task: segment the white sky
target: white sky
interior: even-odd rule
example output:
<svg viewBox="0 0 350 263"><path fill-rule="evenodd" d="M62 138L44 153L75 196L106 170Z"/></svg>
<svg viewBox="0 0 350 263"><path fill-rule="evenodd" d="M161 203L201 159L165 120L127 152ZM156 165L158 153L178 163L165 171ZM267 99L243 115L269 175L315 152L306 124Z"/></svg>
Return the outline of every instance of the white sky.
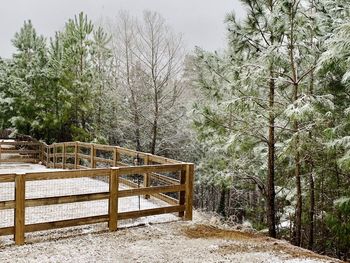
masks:
<svg viewBox="0 0 350 263"><path fill-rule="evenodd" d="M0 57L10 57L14 50L12 46L11 40L16 32L20 29L23 24L24 20L31 19L34 26L39 34L43 34L47 38L53 36L55 31L62 29L67 20L82 11L87 14L90 19L94 21L98 21L103 17L115 17L119 10L128 10L132 15L141 16L142 11L146 9L159 12L166 19L168 24L173 28L175 32L183 33L185 42L188 49L193 49L194 46L199 46L208 50L214 50L219 49L225 46L225 26L223 22L226 14L231 11L235 11L237 17L243 17L244 11L238 0L2 0L0 6Z"/></svg>

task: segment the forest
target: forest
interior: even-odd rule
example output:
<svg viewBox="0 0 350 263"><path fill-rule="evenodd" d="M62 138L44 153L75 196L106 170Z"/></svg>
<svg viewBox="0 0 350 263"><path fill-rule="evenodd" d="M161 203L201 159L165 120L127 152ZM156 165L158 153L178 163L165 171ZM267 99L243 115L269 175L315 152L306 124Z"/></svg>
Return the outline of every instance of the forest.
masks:
<svg viewBox="0 0 350 263"><path fill-rule="evenodd" d="M123 10L114 19L106 18L96 23L83 13L78 14L67 21L53 37L48 38L36 31L34 23L27 19L11 40L15 50L11 58L0 58L0 130L10 129L14 133L26 134L49 143L74 140L124 146L133 149L196 163L195 208L218 213L225 222L246 223L270 236L285 239L298 246L346 260L350 257L350 8L348 0L240 0L246 10L245 19L238 19L229 9L225 18L226 34L226 48L213 52L194 46L191 51L186 50L181 33L175 32L159 12L145 11L142 18L135 17Z"/></svg>

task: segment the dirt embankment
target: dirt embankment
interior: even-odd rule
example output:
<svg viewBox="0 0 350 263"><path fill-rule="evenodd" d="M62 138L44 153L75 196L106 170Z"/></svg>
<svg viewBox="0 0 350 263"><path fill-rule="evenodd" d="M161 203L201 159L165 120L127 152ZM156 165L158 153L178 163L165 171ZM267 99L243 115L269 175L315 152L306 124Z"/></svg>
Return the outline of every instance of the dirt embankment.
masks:
<svg viewBox="0 0 350 263"><path fill-rule="evenodd" d="M284 262L292 263L339 262L339 261L313 253L309 251L295 247L286 242L273 239L257 234L252 231L244 232L232 229L219 223L206 215L199 213L195 213L194 222L179 221L159 224L147 224L142 226L122 229L112 233L107 231L104 224L72 228L28 234L27 239L28 244L23 246L15 246L0 239L0 262L84 262L186 262L190 263L197 262L245 262L254 263L271 262L275 263Z"/></svg>

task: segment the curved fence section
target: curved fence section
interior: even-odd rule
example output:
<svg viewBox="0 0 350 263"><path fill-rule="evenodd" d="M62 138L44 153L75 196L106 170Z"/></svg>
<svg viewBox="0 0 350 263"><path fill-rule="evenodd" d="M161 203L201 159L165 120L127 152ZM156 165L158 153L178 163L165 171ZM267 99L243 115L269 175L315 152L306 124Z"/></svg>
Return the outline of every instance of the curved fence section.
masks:
<svg viewBox="0 0 350 263"><path fill-rule="evenodd" d="M25 240L25 233L67 227L106 222L111 231L116 230L121 223L130 220L172 213L186 220L192 220L192 205L194 165L146 153L138 152L121 147L75 142L68 142L50 145L42 144L23 144L34 148L32 149L24 148L16 149L16 155L21 150L25 151L32 155L30 159L55 169L41 172L14 174L0 174L0 235L14 235L16 244L23 244ZM13 143L4 145L22 145ZM19 162L22 158L13 158Z"/></svg>

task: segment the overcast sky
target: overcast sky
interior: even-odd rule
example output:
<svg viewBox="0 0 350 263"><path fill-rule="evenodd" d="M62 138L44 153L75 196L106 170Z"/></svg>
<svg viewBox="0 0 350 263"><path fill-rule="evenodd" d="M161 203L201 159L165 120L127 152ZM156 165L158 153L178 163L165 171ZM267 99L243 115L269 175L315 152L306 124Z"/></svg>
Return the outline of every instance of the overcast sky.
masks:
<svg viewBox="0 0 350 263"><path fill-rule="evenodd" d="M224 47L225 43L225 26L223 22L225 15L229 12L234 11L238 17L242 17L244 11L238 0L9 0L1 2L0 11L0 57L10 57L14 50L11 41L14 35L20 28L23 24L24 20L31 19L34 26L39 34L49 37L53 36L55 31L61 30L67 20L82 11L86 13L91 20L95 21L99 21L101 17L115 17L119 10L128 10L132 15L141 16L142 11L146 9L159 12L167 21L174 31L183 33L185 42L188 49L192 49L195 46L199 46L209 50L215 50Z"/></svg>

